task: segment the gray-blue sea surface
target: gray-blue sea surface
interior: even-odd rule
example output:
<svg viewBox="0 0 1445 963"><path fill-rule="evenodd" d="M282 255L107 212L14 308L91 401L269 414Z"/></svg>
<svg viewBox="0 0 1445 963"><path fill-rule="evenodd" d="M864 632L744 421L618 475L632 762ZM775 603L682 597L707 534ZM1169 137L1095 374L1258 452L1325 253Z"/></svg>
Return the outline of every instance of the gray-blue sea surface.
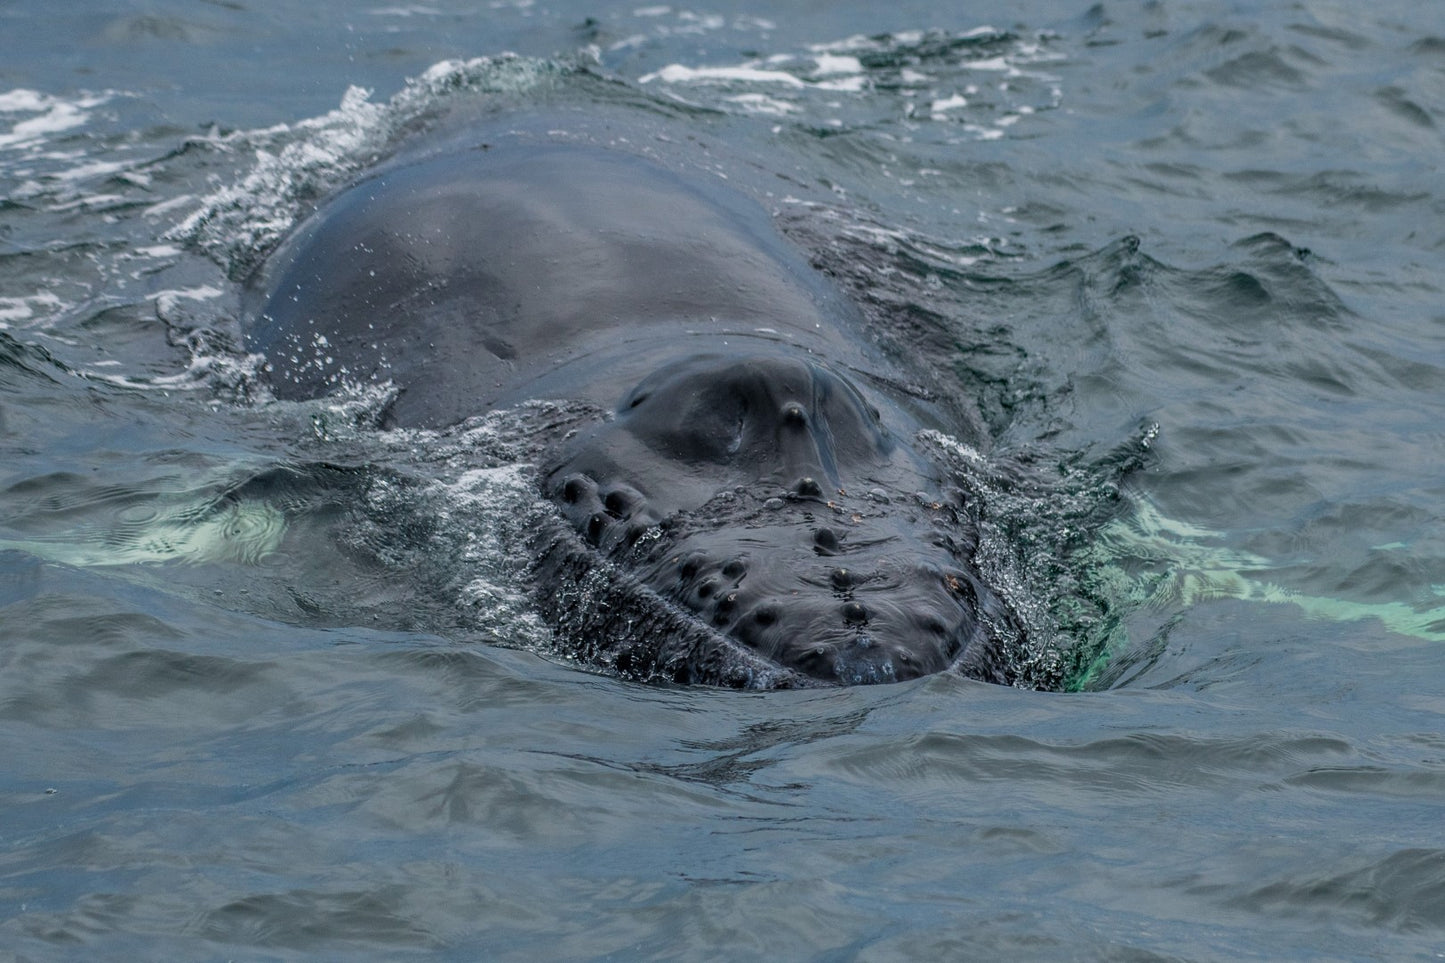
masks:
<svg viewBox="0 0 1445 963"><path fill-rule="evenodd" d="M574 2L14 2L0 14L0 959L1001 959L1441 959L1445 933L1445 330L1440 267L1445 250L1445 10L1433 2L1084 2L639 5L607 10ZM982 454L943 434L923 439L982 511L982 564L1030 628L1017 689L941 675L895 685L767 693L635 684L571 660L542 612L524 547L537 500L533 436L589 414L546 398L437 431L376 430L388 388L370 383L318 402L276 402L238 336L243 284L268 253L316 204L419 135L464 137L467 117L575 117L557 136L644 153L691 177L725 177L860 306L879 350L910 361L986 421L994 446Z"/></svg>

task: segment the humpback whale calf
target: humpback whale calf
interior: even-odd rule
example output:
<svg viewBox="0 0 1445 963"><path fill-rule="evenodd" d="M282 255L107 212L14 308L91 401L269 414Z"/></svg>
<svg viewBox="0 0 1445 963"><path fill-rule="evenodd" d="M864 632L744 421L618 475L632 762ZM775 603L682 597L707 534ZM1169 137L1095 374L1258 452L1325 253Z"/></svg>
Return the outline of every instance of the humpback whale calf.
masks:
<svg viewBox="0 0 1445 963"><path fill-rule="evenodd" d="M550 445L538 479L558 522L535 535L538 605L572 655L630 678L755 688L892 682L948 670L1000 684L1012 681L1005 649L1022 631L1012 610L979 574L977 529L963 497L916 443L929 427L977 440L980 428L950 422L866 336L859 311L781 236L762 207L713 176L685 177L626 150L546 142L461 146L388 165L326 200L270 257L251 284L244 331L250 350L264 354L273 393L282 400L319 398L343 383L389 382L398 389L383 426L445 428L472 416L533 399L562 399L600 406L612 415Z"/></svg>

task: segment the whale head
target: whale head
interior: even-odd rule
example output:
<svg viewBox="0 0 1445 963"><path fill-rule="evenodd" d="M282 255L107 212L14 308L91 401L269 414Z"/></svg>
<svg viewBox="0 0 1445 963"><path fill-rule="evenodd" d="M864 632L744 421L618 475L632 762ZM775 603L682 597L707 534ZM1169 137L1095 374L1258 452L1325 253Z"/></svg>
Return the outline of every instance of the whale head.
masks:
<svg viewBox="0 0 1445 963"><path fill-rule="evenodd" d="M950 669L993 682L1007 681L997 653L997 627L1012 616L976 571L977 533L957 495L945 498L936 468L912 450L908 416L885 401L882 411L845 375L807 356L700 355L675 361L649 375L623 398L611 420L574 439L544 477L544 487L579 537L615 574L650 593L677 616L665 633L674 640L634 638L614 662L640 677L720 684L852 684L900 681ZM678 632L679 621L696 631Z"/></svg>

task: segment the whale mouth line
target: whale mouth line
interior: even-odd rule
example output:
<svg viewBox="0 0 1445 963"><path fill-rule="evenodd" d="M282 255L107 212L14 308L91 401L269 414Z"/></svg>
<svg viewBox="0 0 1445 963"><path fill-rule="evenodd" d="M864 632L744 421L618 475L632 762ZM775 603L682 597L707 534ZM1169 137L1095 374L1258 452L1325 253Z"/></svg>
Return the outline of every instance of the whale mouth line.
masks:
<svg viewBox="0 0 1445 963"><path fill-rule="evenodd" d="M833 499L739 486L719 493L701 505L659 517L642 491L623 480L600 481L585 472L557 471L548 489L585 550L612 570L626 575L677 616L725 644L729 651L826 685L898 681L946 670L963 662L981 633L969 607L976 594L963 560L938 531L944 518L962 533L953 509L933 499L887 500L838 494Z"/></svg>
<svg viewBox="0 0 1445 963"><path fill-rule="evenodd" d="M534 568L544 583L555 585L553 620L570 641L585 640L581 646L569 644L566 654L570 659L612 670L624 678L645 683L666 682L758 690L814 688L829 684L758 655L734 638L706 623L697 613L647 585L642 579L606 558L599 558L595 547L561 517L547 515L534 536L539 550Z"/></svg>
<svg viewBox="0 0 1445 963"><path fill-rule="evenodd" d="M592 546L568 526L558 523L540 538L545 545L536 562L562 589L552 597L558 603L552 618L571 640L588 638L585 647L568 646L566 653L571 660L608 670L627 680L645 683L697 684L745 690L806 689L906 681L928 675L962 671L968 652L961 648L944 667L922 671L900 670L893 662L858 659L845 652L830 652L825 644L811 647L827 663L828 673L810 672L767 658L726 632L708 624L699 612L658 590L610 560L598 559ZM877 644L871 633L860 632L852 639L856 647L868 650Z"/></svg>

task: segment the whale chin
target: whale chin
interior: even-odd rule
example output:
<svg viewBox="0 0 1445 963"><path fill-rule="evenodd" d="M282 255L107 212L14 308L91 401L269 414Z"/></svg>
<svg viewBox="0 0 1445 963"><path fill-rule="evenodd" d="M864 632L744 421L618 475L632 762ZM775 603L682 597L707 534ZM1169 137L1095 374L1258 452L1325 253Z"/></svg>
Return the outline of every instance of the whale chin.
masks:
<svg viewBox="0 0 1445 963"><path fill-rule="evenodd" d="M547 476L546 488L586 549L665 604L678 620L718 641L734 658L697 661L682 648L639 659L648 646L632 640L619 668L633 676L753 686L756 666L780 668L793 685L883 683L907 680L957 667L972 677L1006 681L995 659L989 619L1007 614L975 573L973 528L960 506L920 492L939 483L894 439L856 387L840 374L808 359L713 356L680 360L643 381L621 404L613 420L578 440Z"/></svg>
<svg viewBox="0 0 1445 963"><path fill-rule="evenodd" d="M607 643L626 653L611 666L637 678L751 687L766 687L897 682L952 669L989 682L1007 682L1005 669L996 662L991 619L1007 620L1008 614L964 561L972 546L946 531L965 532L953 508L906 499L900 504L848 497L780 496L745 490L724 492L695 509L654 520L644 500L621 504L608 496L619 489L578 474L561 481L561 505L579 550L597 556L579 568L591 572L604 561L610 590L641 590L668 610L671 621L665 634L683 642L644 637L653 627L612 598L603 603L588 630L616 633L624 622L634 636ZM707 636L706 659L695 655L697 637Z"/></svg>

